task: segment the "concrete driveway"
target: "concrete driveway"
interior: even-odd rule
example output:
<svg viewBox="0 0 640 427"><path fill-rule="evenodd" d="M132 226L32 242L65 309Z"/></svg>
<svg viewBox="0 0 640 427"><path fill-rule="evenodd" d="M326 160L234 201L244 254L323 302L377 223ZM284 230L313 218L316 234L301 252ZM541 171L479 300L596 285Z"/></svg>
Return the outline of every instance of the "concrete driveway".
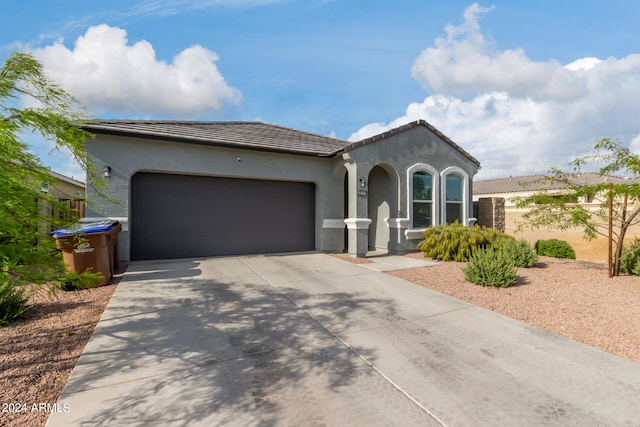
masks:
<svg viewBox="0 0 640 427"><path fill-rule="evenodd" d="M640 365L409 283L366 266L356 265L322 254L304 254L145 262L131 265L113 297L60 398L58 412L52 414L47 426L179 426L250 425L477 426L640 425Z"/></svg>

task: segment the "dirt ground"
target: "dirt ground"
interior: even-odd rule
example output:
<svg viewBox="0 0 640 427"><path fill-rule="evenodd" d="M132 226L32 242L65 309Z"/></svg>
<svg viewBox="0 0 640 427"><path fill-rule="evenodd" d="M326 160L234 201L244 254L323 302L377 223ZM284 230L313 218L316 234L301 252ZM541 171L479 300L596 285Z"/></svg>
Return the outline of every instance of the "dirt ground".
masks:
<svg viewBox="0 0 640 427"><path fill-rule="evenodd" d="M462 271L464 263L448 262L432 267L395 271L390 274L442 293L574 340L640 363L640 277L630 275L608 278L607 263L539 257L537 266L529 269L521 268L517 270L518 283L507 288L483 287L467 282ZM422 258L421 252L407 256Z"/></svg>
<svg viewBox="0 0 640 427"><path fill-rule="evenodd" d="M43 288L34 294L29 302L32 306L25 316L0 330L0 427L27 426L44 426L53 407L59 396L110 299L122 275L122 270L115 278L113 284L96 288L70 292L58 291L54 297Z"/></svg>

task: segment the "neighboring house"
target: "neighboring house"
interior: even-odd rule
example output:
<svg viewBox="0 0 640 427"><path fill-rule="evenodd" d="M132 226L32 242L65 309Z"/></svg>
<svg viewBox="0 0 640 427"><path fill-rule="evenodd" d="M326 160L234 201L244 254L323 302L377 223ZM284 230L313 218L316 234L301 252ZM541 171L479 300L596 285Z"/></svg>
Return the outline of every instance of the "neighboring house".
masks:
<svg viewBox="0 0 640 427"><path fill-rule="evenodd" d="M50 170L49 171L50 179L46 182L42 182L39 184L41 192L46 193L67 205L67 209L64 212L59 209L54 209L48 204L40 203L41 215L46 216L63 216L60 218L63 222L66 220L72 221L72 217L81 218L85 216L86 207L85 203L86 191L86 187L85 183Z"/></svg>
<svg viewBox="0 0 640 427"><path fill-rule="evenodd" d="M585 241L582 230L532 230L526 227L519 230L518 226L523 223L522 215L529 210L516 208L514 199L519 197L524 198L539 192L544 191L550 194L561 194L568 188L562 183L545 181L546 174L534 175L475 181L473 189L473 199L478 220L478 224L500 229L508 234L525 238L533 243L539 239L557 238L566 240L574 247L578 258L594 260L606 261L607 251L607 240ZM577 185L608 183L639 183L640 179L633 179L616 176L602 176L598 173L586 172L571 178L571 182ZM599 209L603 200L596 198L582 199L574 201L589 209L595 211ZM630 230L629 235L640 234L640 230L636 228Z"/></svg>
<svg viewBox="0 0 640 427"><path fill-rule="evenodd" d="M72 177L68 177L59 173L49 170L48 172L51 178L49 182L41 183L41 191L46 192L54 196L64 200L81 199L85 199L86 187L85 183L77 180Z"/></svg>
<svg viewBox="0 0 640 427"><path fill-rule="evenodd" d="M515 206L514 198L519 197L527 197L538 192L545 191L550 194L560 194L568 188L565 184L558 182L549 182L544 180L550 175L542 174L534 175L475 181L474 183L473 200L478 202L480 198L497 197L504 198L506 206ZM616 184L625 183L638 183L640 180L616 176L602 176L598 173L592 172L585 172L571 178L571 182L576 185L586 185L584 184L596 185L602 183L612 183ZM594 200L580 200L576 202L586 204L594 203Z"/></svg>
<svg viewBox="0 0 640 427"><path fill-rule="evenodd" d="M414 250L426 227L443 222L469 223L472 210L472 179L480 167L477 160L425 121L417 121L359 142L350 142L260 122L99 121L95 121L83 127L96 136L86 144L93 163L105 171L106 188L101 189L109 199L99 198L89 185L90 216L121 219L125 226L120 241L120 255L123 260L135 260L303 251L347 252L361 258L372 248L398 253Z"/></svg>

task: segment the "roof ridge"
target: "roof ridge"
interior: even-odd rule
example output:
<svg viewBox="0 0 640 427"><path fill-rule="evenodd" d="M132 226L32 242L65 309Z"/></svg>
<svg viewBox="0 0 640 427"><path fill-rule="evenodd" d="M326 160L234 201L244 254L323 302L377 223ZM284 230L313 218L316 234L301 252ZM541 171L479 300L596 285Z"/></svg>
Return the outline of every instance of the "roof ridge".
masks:
<svg viewBox="0 0 640 427"><path fill-rule="evenodd" d="M538 177L552 177L552 175L548 173L539 173L535 174L512 176L513 175L506 177L475 180L473 181L477 183L480 182L484 182L504 180L513 180L525 178ZM581 172L567 173L567 175L572 176L591 175L595 175L608 177L620 179L633 179L631 178L619 175L607 174L601 174L600 172L592 171L588 171L586 172Z"/></svg>
<svg viewBox="0 0 640 427"><path fill-rule="evenodd" d="M325 135L315 132L308 131L258 120L221 120L185 120L159 119L97 119L86 122L87 125L96 124L106 124L110 123L119 124L194 124L202 125L211 124L223 124L254 125L262 125L290 131L298 133L302 133L322 138L330 139L341 142L349 143L348 141L331 136Z"/></svg>
<svg viewBox="0 0 640 427"><path fill-rule="evenodd" d="M495 178L476 180L474 180L475 183L482 182L496 181L505 180L514 180L523 178L540 177L546 177L550 176L549 174L545 173L538 173L540 174L521 175L517 176L513 176L511 175L507 177Z"/></svg>
<svg viewBox="0 0 640 427"><path fill-rule="evenodd" d="M154 138L177 142L190 142L199 144L212 145L267 151L280 152L302 155L323 157L332 156L341 150L349 142L332 137L264 122L260 121L195 121L173 120L123 120L119 119L111 120L99 119L82 123L82 127L90 132L123 136L137 136L143 138Z"/></svg>
<svg viewBox="0 0 640 427"><path fill-rule="evenodd" d="M81 186L86 187L86 183L82 181L75 179L74 177L65 175L59 172L57 172L49 168L48 167L47 172L54 178L69 182L69 180L71 184L75 184Z"/></svg>
<svg viewBox="0 0 640 427"><path fill-rule="evenodd" d="M204 124L208 123L227 124L268 124L260 121L222 121L210 120L206 121L200 120L185 120L163 119L96 119L85 122L87 124L114 123L137 123L160 124L166 123L169 124Z"/></svg>

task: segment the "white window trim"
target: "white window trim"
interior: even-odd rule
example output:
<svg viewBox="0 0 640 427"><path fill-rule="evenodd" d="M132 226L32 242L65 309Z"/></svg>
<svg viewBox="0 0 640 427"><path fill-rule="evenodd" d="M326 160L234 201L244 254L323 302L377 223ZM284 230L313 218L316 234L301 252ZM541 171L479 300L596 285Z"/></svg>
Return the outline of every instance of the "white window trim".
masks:
<svg viewBox="0 0 640 427"><path fill-rule="evenodd" d="M441 172L441 181L442 183L440 195L442 201L441 206L441 216L443 223L446 219L446 176L452 174L456 174L461 176L463 181L462 207L463 216L461 224L467 226L469 221L469 176L465 171L460 168L455 166L452 166L445 169Z"/></svg>
<svg viewBox="0 0 640 427"><path fill-rule="evenodd" d="M408 236L415 236L420 235L426 228L413 228L413 174L417 172L424 171L430 173L432 176L433 181L432 198L432 225L437 225L439 222L439 209L437 208L439 204L439 196L440 192L438 192L440 176L437 170L429 164L423 163L417 163L409 168L407 171L407 209L409 220L409 229L405 231L406 238L417 238Z"/></svg>

